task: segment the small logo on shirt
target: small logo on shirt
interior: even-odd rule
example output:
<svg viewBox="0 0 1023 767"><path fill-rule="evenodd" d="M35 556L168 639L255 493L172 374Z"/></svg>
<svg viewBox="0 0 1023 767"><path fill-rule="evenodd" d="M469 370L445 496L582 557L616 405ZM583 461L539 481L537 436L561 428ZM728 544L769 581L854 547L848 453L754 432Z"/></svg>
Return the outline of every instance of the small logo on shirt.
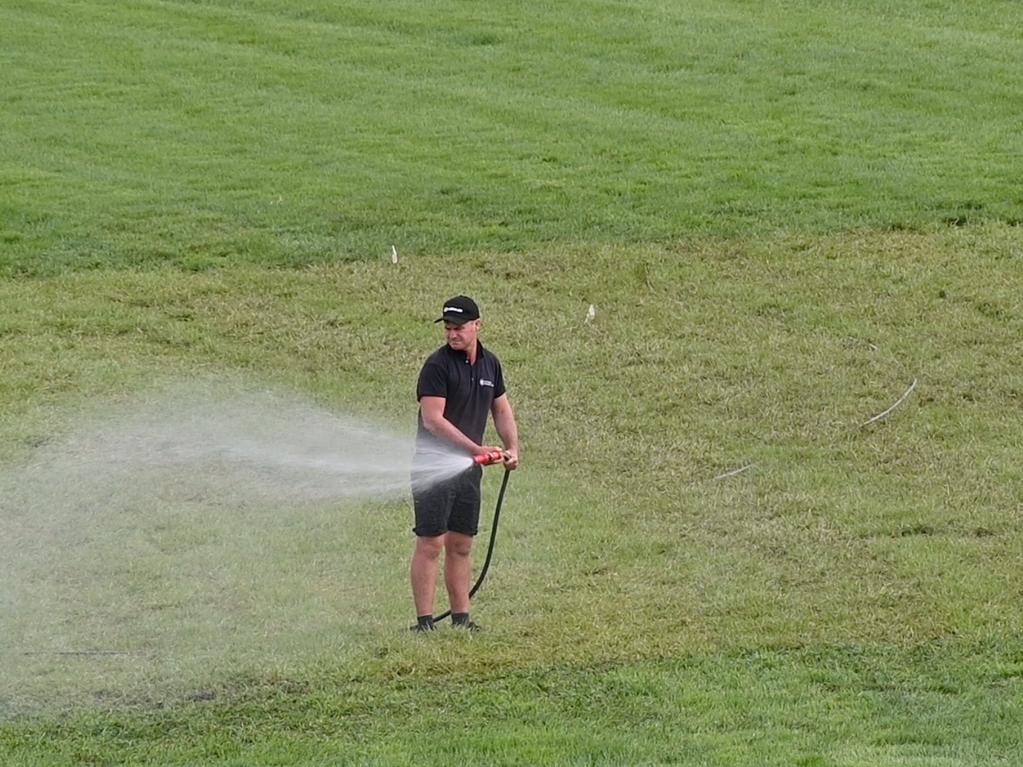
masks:
<svg viewBox="0 0 1023 767"><path fill-rule="evenodd" d="M486 379L479 379L479 386L485 386L493 388L494 384L492 380Z"/></svg>

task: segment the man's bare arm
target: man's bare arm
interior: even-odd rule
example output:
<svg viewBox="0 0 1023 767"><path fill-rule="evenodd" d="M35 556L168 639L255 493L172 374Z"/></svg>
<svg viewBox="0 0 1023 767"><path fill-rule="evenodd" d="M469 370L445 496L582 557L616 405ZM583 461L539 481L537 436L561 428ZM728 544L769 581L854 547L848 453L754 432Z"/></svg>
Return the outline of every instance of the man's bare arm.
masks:
<svg viewBox="0 0 1023 767"><path fill-rule="evenodd" d="M445 397L423 396L420 401L420 407L425 428L432 434L472 455L480 455L496 448L488 447L476 444L452 423L444 417L444 410L446 401Z"/></svg>
<svg viewBox="0 0 1023 767"><path fill-rule="evenodd" d="M494 400L491 410L495 427L504 445L504 450L508 455L504 463L507 468L512 469L517 468L519 461L519 449L517 425L512 407L506 395L502 395Z"/></svg>

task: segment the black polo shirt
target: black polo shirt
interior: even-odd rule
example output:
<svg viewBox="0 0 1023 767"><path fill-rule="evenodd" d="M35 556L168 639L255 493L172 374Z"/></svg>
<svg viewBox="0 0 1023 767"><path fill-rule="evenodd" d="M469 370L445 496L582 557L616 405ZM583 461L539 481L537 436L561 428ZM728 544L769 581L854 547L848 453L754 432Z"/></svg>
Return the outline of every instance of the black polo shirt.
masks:
<svg viewBox="0 0 1023 767"><path fill-rule="evenodd" d="M477 356L475 364L470 365L466 353L444 345L428 357L420 372L417 385L417 401L426 396L445 397L444 417L476 443L482 444L488 415L495 399L506 393L500 361L477 341ZM421 409L418 418L417 447L422 448L439 440L424 427Z"/></svg>

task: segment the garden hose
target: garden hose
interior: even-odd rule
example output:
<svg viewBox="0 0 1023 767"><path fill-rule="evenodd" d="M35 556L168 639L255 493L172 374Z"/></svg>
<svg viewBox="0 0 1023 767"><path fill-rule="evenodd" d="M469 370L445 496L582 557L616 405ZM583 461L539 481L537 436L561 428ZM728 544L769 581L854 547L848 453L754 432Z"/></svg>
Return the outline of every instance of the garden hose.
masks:
<svg viewBox="0 0 1023 767"><path fill-rule="evenodd" d="M493 517L488 548L484 562L478 577L469 594L470 599L476 594L483 582L489 568L494 550L500 514L511 471L506 467L499 492ZM433 617L435 623L450 617L451 611L449 610L439 615Z"/></svg>

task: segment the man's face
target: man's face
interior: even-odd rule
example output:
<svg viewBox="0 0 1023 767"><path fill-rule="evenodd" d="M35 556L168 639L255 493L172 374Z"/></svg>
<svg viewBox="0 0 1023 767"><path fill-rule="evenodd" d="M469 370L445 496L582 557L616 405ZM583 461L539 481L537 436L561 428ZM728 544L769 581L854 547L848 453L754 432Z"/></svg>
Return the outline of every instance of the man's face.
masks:
<svg viewBox="0 0 1023 767"><path fill-rule="evenodd" d="M445 322L444 325L446 340L449 347L455 350L464 351L474 348L477 340L478 331L480 326L480 320L474 320L461 324L450 322Z"/></svg>

